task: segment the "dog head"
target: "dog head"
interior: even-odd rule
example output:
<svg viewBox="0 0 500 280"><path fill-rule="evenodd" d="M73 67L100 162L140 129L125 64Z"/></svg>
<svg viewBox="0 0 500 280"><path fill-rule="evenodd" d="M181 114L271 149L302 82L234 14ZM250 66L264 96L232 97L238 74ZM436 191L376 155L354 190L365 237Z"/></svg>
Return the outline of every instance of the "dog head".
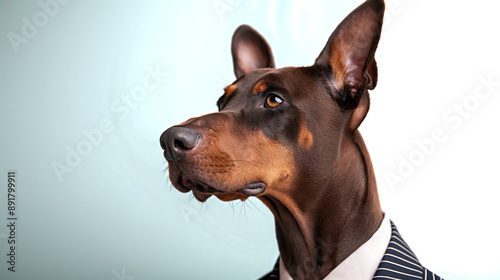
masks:
<svg viewBox="0 0 500 280"><path fill-rule="evenodd" d="M288 67L276 69L271 49L263 37L252 28L246 25L240 26L235 32L232 39L232 52L234 72L237 79L225 88L217 103L219 112L194 118L168 129L161 135L160 140L169 168L170 179L175 188L182 192L192 191L196 199L204 201L213 195L224 201L239 199L243 200L251 196L277 195L283 193L313 191L304 187L297 189L292 186L315 185L310 182L324 182L339 174L326 174L317 170L329 170L338 165L349 171L349 153L346 144L366 116L369 106L369 98L367 90L375 88L377 81L377 68L374 56L381 32L384 4L382 0L368 0L345 18L333 33L313 65L309 67Z"/></svg>

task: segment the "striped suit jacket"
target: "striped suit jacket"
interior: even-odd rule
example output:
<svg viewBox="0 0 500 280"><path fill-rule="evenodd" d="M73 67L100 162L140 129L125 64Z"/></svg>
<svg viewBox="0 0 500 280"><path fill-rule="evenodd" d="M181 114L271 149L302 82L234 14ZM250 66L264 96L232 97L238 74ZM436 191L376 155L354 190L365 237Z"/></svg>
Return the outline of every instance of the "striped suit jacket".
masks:
<svg viewBox="0 0 500 280"><path fill-rule="evenodd" d="M417 258L403 239L392 221L391 220L392 232L390 242L382 260L372 280L420 280L442 280L442 278L436 275L421 265ZM259 280L275 280L279 279L279 257L273 270Z"/></svg>

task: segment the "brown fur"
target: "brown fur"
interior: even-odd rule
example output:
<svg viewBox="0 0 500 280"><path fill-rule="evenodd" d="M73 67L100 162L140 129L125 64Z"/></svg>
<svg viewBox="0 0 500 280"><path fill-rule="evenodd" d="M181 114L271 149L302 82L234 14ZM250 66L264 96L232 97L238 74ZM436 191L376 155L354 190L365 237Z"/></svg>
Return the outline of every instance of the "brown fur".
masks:
<svg viewBox="0 0 500 280"><path fill-rule="evenodd" d="M175 188L183 192L191 191L199 201L206 201L212 194L225 201L237 199L244 200L253 195L262 201L274 214L279 249L286 268L294 279L322 279L348 256L372 236L379 226L383 217L379 201L374 173L369 154L361 136L357 129L367 114L370 102L368 90L376 87L377 71L374 55L380 35L384 5L382 0L368 0L347 17L333 33L314 65L307 67L290 67L275 69L271 50L264 38L249 26L240 26L233 35L232 50L235 74L238 78L233 84L225 88L225 92L218 102L220 112L193 118L176 127L181 129L165 131L161 139L169 165L170 178ZM284 102L267 106L265 100L270 97L278 97Z"/></svg>

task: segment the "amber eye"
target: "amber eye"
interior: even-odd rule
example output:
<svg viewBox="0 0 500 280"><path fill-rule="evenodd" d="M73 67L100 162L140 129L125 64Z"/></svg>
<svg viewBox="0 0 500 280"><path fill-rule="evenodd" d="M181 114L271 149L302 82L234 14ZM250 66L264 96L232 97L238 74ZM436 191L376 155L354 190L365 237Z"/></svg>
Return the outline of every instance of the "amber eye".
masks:
<svg viewBox="0 0 500 280"><path fill-rule="evenodd" d="M266 105L270 108L275 108L279 106L283 103L283 99L276 95L271 95L266 98Z"/></svg>

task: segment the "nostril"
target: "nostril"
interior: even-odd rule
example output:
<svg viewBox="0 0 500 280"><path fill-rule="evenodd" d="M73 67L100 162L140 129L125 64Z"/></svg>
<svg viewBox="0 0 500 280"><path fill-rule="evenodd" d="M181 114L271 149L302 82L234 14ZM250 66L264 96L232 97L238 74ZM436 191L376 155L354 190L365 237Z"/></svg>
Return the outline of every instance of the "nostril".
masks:
<svg viewBox="0 0 500 280"><path fill-rule="evenodd" d="M171 139L173 146L173 148L181 149L182 150L188 150L194 148L196 145L200 136L199 134L188 128L184 127L179 127L173 132L175 132L172 138Z"/></svg>
<svg viewBox="0 0 500 280"><path fill-rule="evenodd" d="M182 149L186 150L189 149L189 148L185 146L185 145L181 140L177 139L175 139L173 145L176 148Z"/></svg>
<svg viewBox="0 0 500 280"><path fill-rule="evenodd" d="M178 160L183 157L183 154L187 151L194 148L197 145L198 141L202 136L189 128L180 126L181 127L172 127L168 129L161 135L160 140L160 144L162 148L165 152L165 156L167 160Z"/></svg>

